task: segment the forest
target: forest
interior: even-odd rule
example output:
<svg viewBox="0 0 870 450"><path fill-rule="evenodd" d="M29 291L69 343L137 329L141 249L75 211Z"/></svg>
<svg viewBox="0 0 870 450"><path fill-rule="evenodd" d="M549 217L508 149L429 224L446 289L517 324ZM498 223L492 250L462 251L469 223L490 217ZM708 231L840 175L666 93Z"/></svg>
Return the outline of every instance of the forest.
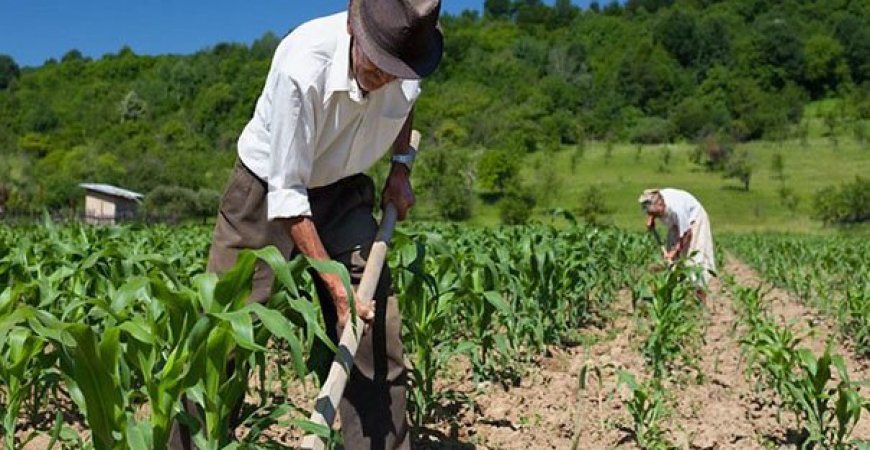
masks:
<svg viewBox="0 0 870 450"><path fill-rule="evenodd" d="M811 102L838 98L840 107L827 113L824 123L847 129L863 142L870 113L870 2L841 0L635 0L577 7L567 0L548 5L539 0L486 0L483 10L442 16L446 55L438 71L424 82L414 125L424 133L426 152L414 181L421 200L437 198L440 217L461 220L472 214L458 198L506 192L505 174L528 154L551 152L589 142L647 144L728 142L797 139L809 132L802 113ZM0 54L0 206L8 212L74 211L81 206L80 182L112 183L147 194L146 206L166 213L211 215L235 156L235 143L255 104L275 49L286 30L272 30L250 43L219 43L190 55L139 55L129 47L92 59L74 49L37 67L20 67L10 56Z"/></svg>

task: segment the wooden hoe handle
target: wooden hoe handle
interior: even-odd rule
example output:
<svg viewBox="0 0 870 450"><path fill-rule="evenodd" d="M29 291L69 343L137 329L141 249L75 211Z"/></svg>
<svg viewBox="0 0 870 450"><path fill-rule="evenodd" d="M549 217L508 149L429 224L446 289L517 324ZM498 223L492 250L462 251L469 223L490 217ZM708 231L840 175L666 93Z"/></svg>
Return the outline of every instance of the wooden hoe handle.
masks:
<svg viewBox="0 0 870 450"><path fill-rule="evenodd" d="M314 409L309 419L310 422L330 427L333 423L351 371L357 349L365 328L365 323L353 313L353 322L346 324L343 330L335 357L326 380L322 386L317 398ZM378 233L369 254L360 284L354 297L356 301L369 301L373 298L385 260L388 244L392 237L397 220L397 209L391 202L385 206ZM321 438L313 434L308 434L302 439L301 450L321 450L325 448L325 444ZM414 148L419 149L420 133L414 129L411 138L411 144Z"/></svg>

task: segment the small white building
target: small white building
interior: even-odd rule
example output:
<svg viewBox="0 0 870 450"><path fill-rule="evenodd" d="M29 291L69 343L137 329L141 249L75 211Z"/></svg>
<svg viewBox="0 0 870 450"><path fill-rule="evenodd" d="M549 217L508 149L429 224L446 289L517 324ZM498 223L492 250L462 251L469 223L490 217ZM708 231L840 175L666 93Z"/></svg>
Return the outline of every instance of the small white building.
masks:
<svg viewBox="0 0 870 450"><path fill-rule="evenodd" d="M78 185L86 190L84 222L91 224L102 224L113 225L120 221L134 218L139 204L144 197L142 194L107 184L99 184L83 183Z"/></svg>

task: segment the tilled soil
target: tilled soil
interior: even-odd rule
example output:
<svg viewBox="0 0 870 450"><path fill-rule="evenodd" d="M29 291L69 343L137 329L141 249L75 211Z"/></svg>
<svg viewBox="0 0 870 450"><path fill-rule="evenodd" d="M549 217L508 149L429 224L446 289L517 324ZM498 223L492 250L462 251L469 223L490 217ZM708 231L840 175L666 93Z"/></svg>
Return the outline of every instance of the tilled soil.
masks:
<svg viewBox="0 0 870 450"><path fill-rule="evenodd" d="M643 380L650 377L639 351L641 341L629 294L623 291L614 307L614 319L606 328L584 330L585 341L591 344L569 348L551 348L547 356L520 370L522 375L517 383L472 383L468 361L455 360L436 382L439 391L457 400L443 402L437 421L416 432L414 448L427 450L468 449L534 450L539 449L638 449L631 431L632 420L622 403L630 397L624 388L617 388L617 369L627 370ZM680 449L795 449L798 432L795 418L789 413L780 411L777 398L748 379L739 341L742 329L729 292L722 291L715 279L710 293L703 341L698 353L698 368L678 371L666 387L668 412L662 422L667 440ZM848 347L836 342L834 329L829 321L782 290L772 289L767 295L773 315L805 337L802 343L819 355L830 341L834 350L844 356L852 379L870 379L870 361L856 359ZM756 287L761 280L747 265L730 258L724 269L741 285ZM301 433L293 427L274 427L263 434L272 442L294 447ZM316 393L311 387L295 386L283 394L293 403L304 407ZM870 441L870 415L865 414L852 435ZM24 447L33 450L45 448L48 440L43 434ZM85 437L88 431L73 417L68 422ZM585 387L581 388L581 375L586 373ZM23 437L34 428L30 427L18 434Z"/></svg>
<svg viewBox="0 0 870 450"><path fill-rule="evenodd" d="M433 434L448 437L426 442L426 449L589 449L638 448L631 433L631 419L623 404L628 394L617 387L616 368L625 369L642 379L649 376L638 351L639 341L628 295L623 293L616 307L617 317L607 330L593 330L588 333L597 339L593 345L552 351L553 355L529 370L518 387L479 386L474 390L462 383L443 387L473 395L474 406L461 408L456 416L431 426ZM707 302L708 312L704 341L699 353L698 371L687 370L667 386L669 410L663 424L668 441L680 449L734 449L795 448L799 433L795 418L789 413L780 410L777 399L748 379L739 341L742 330L729 293L721 291L715 279ZM834 333L832 326L815 312L803 306L784 291L775 289L767 294L773 314L783 323L792 326L799 335L808 334L802 343L820 355ZM849 349L831 339L836 352L844 356L852 379L868 379L868 360L857 360ZM756 286L761 280L748 266L731 258L724 269L741 285ZM865 440L870 439L870 416L865 414L851 436ZM595 375L587 375L587 388L580 389L580 376L584 366L598 368L602 376L600 382Z"/></svg>

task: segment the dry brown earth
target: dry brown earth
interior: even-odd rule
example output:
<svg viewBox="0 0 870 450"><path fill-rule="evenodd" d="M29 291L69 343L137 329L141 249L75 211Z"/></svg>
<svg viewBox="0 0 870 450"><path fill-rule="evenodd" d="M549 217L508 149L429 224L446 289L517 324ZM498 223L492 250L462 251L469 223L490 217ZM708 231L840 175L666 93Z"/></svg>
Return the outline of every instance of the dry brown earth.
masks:
<svg viewBox="0 0 870 450"><path fill-rule="evenodd" d="M526 369L516 386L488 383L472 384L468 364L461 360L454 361L437 384L440 390L467 400L444 403L439 420L425 428L413 448L432 450L464 449L497 449L504 450L637 448L630 431L631 420L623 405L628 393L616 388L616 369L625 369L644 379L648 375L639 352L640 338L628 293L623 293L616 304L614 319L605 329L592 329L584 332L589 345L570 348L552 348L548 354ZM777 400L747 380L739 343L741 328L729 293L722 290L714 279L705 329L705 339L699 353L699 371L687 370L667 385L669 410L664 426L668 440L680 449L735 449L794 448L795 420L789 413L777 414ZM805 337L803 344L819 354L831 340L836 351L844 355L853 379L870 379L870 361L857 359L849 348L835 342L834 328L827 320L782 290L774 289L767 294L773 314ZM730 258L724 269L740 284L753 287L761 281L747 265ZM292 447L300 433L282 427L265 432L271 441ZM313 391L310 386L306 389L296 386L284 394L298 405L309 404ZM870 415L865 414L854 433L853 437L870 440ZM42 434L24 448L43 449L49 440ZM87 432L76 417L68 416L70 425L84 436ZM588 374L586 389L580 389L580 377L585 366Z"/></svg>

